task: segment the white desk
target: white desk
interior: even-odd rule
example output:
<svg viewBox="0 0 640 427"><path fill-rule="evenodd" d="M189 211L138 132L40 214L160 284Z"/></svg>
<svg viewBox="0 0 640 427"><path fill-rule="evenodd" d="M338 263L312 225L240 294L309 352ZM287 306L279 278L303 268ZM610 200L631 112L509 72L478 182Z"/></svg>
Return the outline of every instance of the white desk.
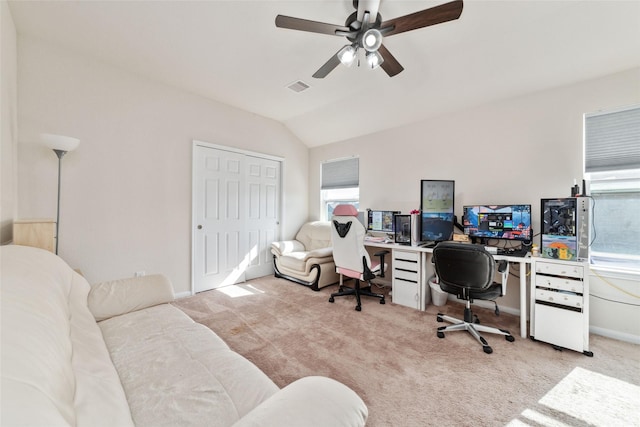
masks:
<svg viewBox="0 0 640 427"><path fill-rule="evenodd" d="M502 255L493 254L494 260L505 260L510 263L517 263L519 266L520 302L520 336L526 339L527 333L527 327L526 323L527 319L527 275L526 268L527 264L531 264L532 260L530 256L522 257ZM421 265L427 266L427 255L433 253L433 248L427 248L391 243L382 243L369 241L365 241L365 246L375 248L381 248L390 250L393 256L393 250L407 251L419 253L421 257ZM421 268L421 283L426 284L428 280L426 268Z"/></svg>

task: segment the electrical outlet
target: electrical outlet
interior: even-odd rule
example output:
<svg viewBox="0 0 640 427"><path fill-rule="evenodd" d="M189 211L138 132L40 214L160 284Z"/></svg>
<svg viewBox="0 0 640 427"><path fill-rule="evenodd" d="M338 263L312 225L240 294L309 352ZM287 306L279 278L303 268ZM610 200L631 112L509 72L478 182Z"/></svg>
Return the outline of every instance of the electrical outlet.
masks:
<svg viewBox="0 0 640 427"><path fill-rule="evenodd" d="M137 271L134 273L134 277L141 277L146 275L145 271Z"/></svg>

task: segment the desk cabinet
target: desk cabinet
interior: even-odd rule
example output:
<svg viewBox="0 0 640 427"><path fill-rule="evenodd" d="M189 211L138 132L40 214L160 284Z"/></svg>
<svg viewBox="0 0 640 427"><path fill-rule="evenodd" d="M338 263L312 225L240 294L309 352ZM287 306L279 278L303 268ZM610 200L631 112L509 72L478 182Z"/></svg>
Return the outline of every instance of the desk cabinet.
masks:
<svg viewBox="0 0 640 427"><path fill-rule="evenodd" d="M532 276L532 317L530 325L530 334L533 339L546 342L561 347L581 352L589 356L593 355L589 350L589 314L588 305L589 297L588 274L588 263L578 261L564 261L552 259L537 258L533 261Z"/></svg>
<svg viewBox="0 0 640 427"><path fill-rule="evenodd" d="M397 304L417 309L421 309L420 299L421 279L422 274L421 265L421 252L397 249L392 250L392 276L393 280L392 295L392 301Z"/></svg>

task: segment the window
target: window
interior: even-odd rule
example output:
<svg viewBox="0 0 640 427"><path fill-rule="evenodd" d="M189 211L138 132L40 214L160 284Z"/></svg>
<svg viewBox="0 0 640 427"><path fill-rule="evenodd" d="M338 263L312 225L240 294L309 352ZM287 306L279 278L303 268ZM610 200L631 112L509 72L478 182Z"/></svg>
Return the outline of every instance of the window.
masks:
<svg viewBox="0 0 640 427"><path fill-rule="evenodd" d="M640 273L640 222L637 218L640 207L640 106L585 115L584 124L585 164L585 178L590 181L589 191L592 201L592 215L593 221L591 233L590 262L597 267Z"/></svg>
<svg viewBox="0 0 640 427"><path fill-rule="evenodd" d="M332 217L334 208L340 204L351 204L358 208L359 206L359 158L355 157L333 160L322 163L321 168L321 220L328 220Z"/></svg>

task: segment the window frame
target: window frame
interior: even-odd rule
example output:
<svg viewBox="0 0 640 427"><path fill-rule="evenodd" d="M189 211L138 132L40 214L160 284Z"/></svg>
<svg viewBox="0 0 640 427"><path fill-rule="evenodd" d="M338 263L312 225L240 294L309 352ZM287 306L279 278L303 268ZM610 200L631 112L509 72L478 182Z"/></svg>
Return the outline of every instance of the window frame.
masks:
<svg viewBox="0 0 640 427"><path fill-rule="evenodd" d="M330 204L341 204L339 203L351 204L358 208L359 206L359 156L352 156L343 158L322 161L320 169L320 220L330 220L329 210ZM325 176L325 172L335 174L330 177Z"/></svg>
<svg viewBox="0 0 640 427"><path fill-rule="evenodd" d="M627 169L620 169L620 155L637 156L638 132L635 120L626 130L631 137L624 140L619 138L618 132L620 128L616 127L611 144L603 143L602 134L598 135L590 140L588 120L593 118L601 120L602 116L628 112L636 115L640 110L640 104L628 107L606 110L585 114L583 120L583 146L584 150L583 167L584 178L589 187L587 193L592 199L592 207L595 203L595 209L592 209L589 261L590 268L597 270L611 277L617 277L634 280L640 279L640 256L633 254L615 253L598 251L594 251L592 244L597 237L597 232L594 221L598 211L598 200L600 195L621 195L640 192L640 163L637 168ZM597 156L594 156L594 145L597 150ZM609 135L605 134L604 139L608 141ZM594 157L598 159L594 164Z"/></svg>

